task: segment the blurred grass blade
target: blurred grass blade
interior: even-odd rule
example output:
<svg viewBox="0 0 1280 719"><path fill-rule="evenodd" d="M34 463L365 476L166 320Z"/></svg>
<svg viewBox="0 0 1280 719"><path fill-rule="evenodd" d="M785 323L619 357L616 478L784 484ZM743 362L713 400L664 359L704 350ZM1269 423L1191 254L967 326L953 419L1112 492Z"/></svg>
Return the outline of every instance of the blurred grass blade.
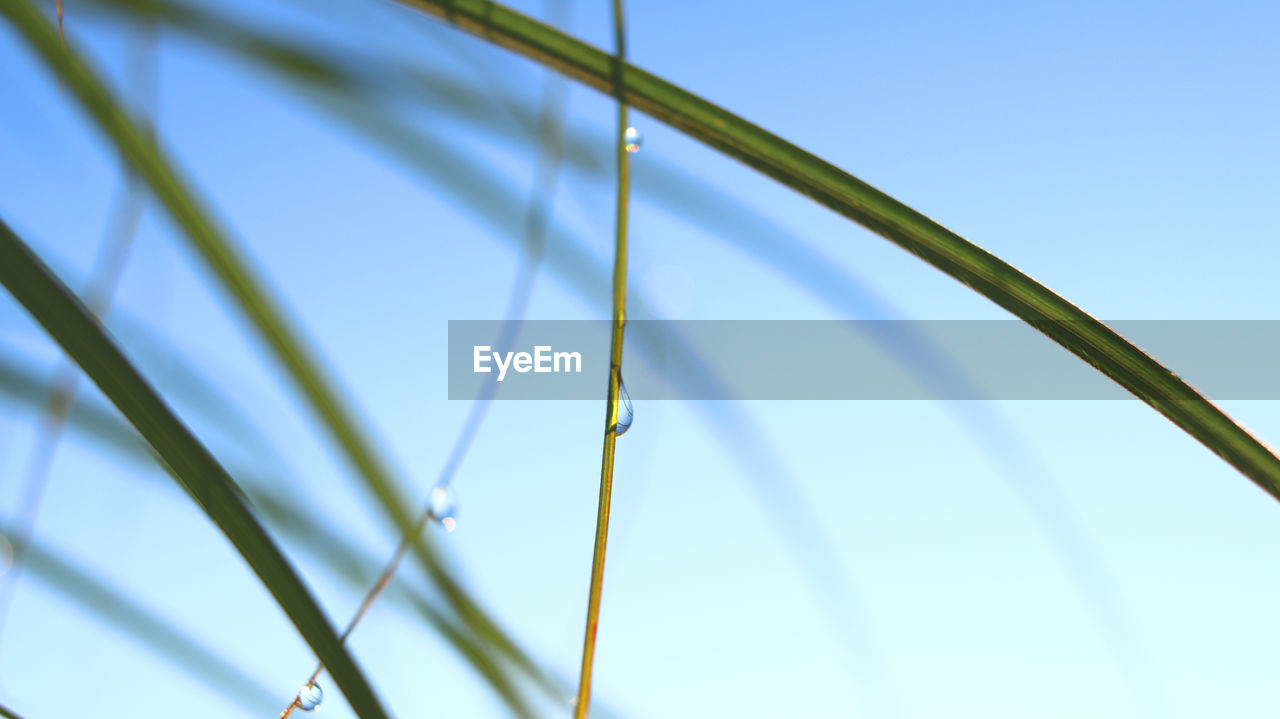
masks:
<svg viewBox="0 0 1280 719"><path fill-rule="evenodd" d="M525 209L522 227L523 243L516 275L509 293L502 325L494 345L501 352L512 351L528 312L536 280L545 258L551 225L552 208L559 184L566 142L565 123L568 101L567 82L548 70L534 131L536 142L536 158L532 192ZM477 393L459 434L452 446L436 482L436 487L448 488L479 431L496 394L498 385L487 384ZM551 13L563 20L568 13L568 2L551 3Z"/></svg>
<svg viewBox="0 0 1280 719"><path fill-rule="evenodd" d="M1105 325L1007 263L854 176L747 121L646 71L627 64L616 75L612 55L497 3L486 0L396 0L402 4L428 13L489 41L547 65L608 95L623 97L628 104L738 160L901 246L1014 314L1127 389L1212 450L1276 498L1280 498L1280 458L1174 374Z"/></svg>
<svg viewBox="0 0 1280 719"><path fill-rule="evenodd" d="M248 711L266 716L278 701L278 696L265 686L175 626L157 617L152 610L143 606L86 569L33 541L28 544L27 562L29 571L43 582L110 626L160 655L171 665L177 667ZM8 528L0 528L0 532L8 533Z"/></svg>
<svg viewBox="0 0 1280 719"><path fill-rule="evenodd" d="M243 309L335 439L399 534L412 528L413 514L391 473L338 394L266 290L154 144L147 141L110 93L71 49L60 48L55 30L27 0L4 0L0 8L51 69L61 73L84 108L149 185L156 196ZM539 671L534 663L476 603L445 567L426 533L413 545L416 555L454 610L479 637L531 672Z"/></svg>
<svg viewBox="0 0 1280 719"><path fill-rule="evenodd" d="M22 719L19 715L14 712L3 705L0 705L0 717L4 717L8 719Z"/></svg>
<svg viewBox="0 0 1280 719"><path fill-rule="evenodd" d="M349 655L306 587L242 501L241 493L234 481L138 374L75 297L50 272L8 228L0 222L0 281L97 385L176 474L185 487L246 560L317 655L330 667L332 676L360 718L375 719L387 716L353 658Z"/></svg>
<svg viewBox="0 0 1280 719"><path fill-rule="evenodd" d="M131 427L118 421L108 411L89 404L77 398L68 410L67 419L69 426L92 435L110 447L131 456L144 457L150 454L144 442ZM39 411L50 388L49 384L31 370L21 366L8 355L0 353L0 392L19 402Z"/></svg>
<svg viewBox="0 0 1280 719"><path fill-rule="evenodd" d="M367 587L377 574L374 556L355 547L329 523L299 509L296 500L278 489L281 483L258 474L236 472L243 477L242 487L255 512L261 515L273 529L299 543L309 555L356 590ZM500 663L495 662L488 647L431 603L421 591L392 583L388 595L392 602L413 611L443 636L481 676L488 679L516 717L526 717L534 715ZM128 460L172 474L129 425L122 423L115 415L79 399L69 409L67 425ZM37 410L48 390L39 376L0 352L0 393ZM141 624L134 637L163 653L169 653L170 645L180 648L195 641L182 635L169 642L163 633L149 631ZM111 605L114 600L100 600L98 590L70 593L71 597L94 612ZM254 711L270 716L281 697L268 694L265 703L254 697ZM201 652L197 646L186 658L187 665L196 666ZM69 587L97 580L83 577L62 582ZM114 623L129 624L128 615L141 610L135 608L124 612L126 618L112 617ZM563 687L554 686L546 690L554 696L568 696ZM261 473L262 462L254 463L254 471ZM38 560L32 564L38 574L42 571ZM133 604L127 597L117 596L118 601Z"/></svg>
<svg viewBox="0 0 1280 719"><path fill-rule="evenodd" d="M45 404L44 410L30 454L18 505L18 523L12 533L13 555L9 570L0 577L0 637L4 636L13 596L22 572L27 547L36 531L39 514L52 477L54 462L61 439L67 412L79 388L80 375L73 365L65 361L55 369L55 380ZM115 291L119 284L142 216L144 194L133 173L126 173L122 185L120 198L113 207L103 242L94 263L92 277L84 293L84 301L90 313L101 320L108 314Z"/></svg>
<svg viewBox="0 0 1280 719"><path fill-rule="evenodd" d="M496 345L502 351L514 343L533 291L534 282L545 251L548 218L560 170L563 142L563 116L566 102L565 81L549 71L544 91L541 128L543 141L539 146L533 188L524 223L525 247L510 294L505 321ZM459 466L479 431L491 402L496 385L488 385L476 399L459 435L452 446L430 494L448 492ZM435 516L434 500L430 500L399 545L343 632L343 640L349 637L395 576L404 557L413 542ZM483 662L477 652L483 653L481 647L462 644L457 637L452 637L453 642L478 668L487 669L494 665L485 655ZM323 664L318 664L309 681L313 683L323 669ZM522 716L529 716L528 711L520 712L519 700L510 704ZM281 716L289 716L297 703L297 699Z"/></svg>

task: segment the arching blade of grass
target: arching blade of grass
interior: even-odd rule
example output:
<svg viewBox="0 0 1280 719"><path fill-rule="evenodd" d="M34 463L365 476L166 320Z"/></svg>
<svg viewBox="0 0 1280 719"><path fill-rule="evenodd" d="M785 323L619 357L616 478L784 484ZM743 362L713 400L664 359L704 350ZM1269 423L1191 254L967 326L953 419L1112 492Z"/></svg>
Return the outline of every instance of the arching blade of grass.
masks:
<svg viewBox="0 0 1280 719"><path fill-rule="evenodd" d="M41 581L118 631L156 652L169 663L218 692L244 709L257 715L267 716L278 701L278 696L254 678L239 670L235 665L135 601L100 577L33 540L28 545L27 562L28 570ZM8 533L10 528L2 527L0 532Z"/></svg>
<svg viewBox="0 0 1280 719"><path fill-rule="evenodd" d="M1212 450L1276 498L1280 498L1280 458L1166 368L1099 321L1017 269L904 204L841 169L763 129L663 79L629 64L615 74L613 56L500 4L483 0L396 0L402 4L423 11L496 44L536 60L611 96L619 96L632 106L738 160L901 246L1014 314L1124 387Z"/></svg>
<svg viewBox="0 0 1280 719"><path fill-rule="evenodd" d="M70 47L61 47L54 29L27 0L7 0L0 4L0 12L7 16L50 69L61 74L82 106L136 170L244 311L356 470L367 489L400 534L412 528L412 511L391 472L342 399L271 296L153 142L149 142L101 82ZM458 616L484 641L533 673L537 666L485 612L447 570L426 533L413 546L415 554Z"/></svg>
<svg viewBox="0 0 1280 719"><path fill-rule="evenodd" d="M3 705L0 705L0 717L4 717L7 719L22 719L19 715L14 712Z"/></svg>
<svg viewBox="0 0 1280 719"><path fill-rule="evenodd" d="M353 658L348 654L316 602L282 554L245 505L234 481L134 369L76 298L4 224L0 223L0 281L117 407L179 478L183 485L239 551L313 650L331 669L332 676L360 718L375 719L387 716Z"/></svg>

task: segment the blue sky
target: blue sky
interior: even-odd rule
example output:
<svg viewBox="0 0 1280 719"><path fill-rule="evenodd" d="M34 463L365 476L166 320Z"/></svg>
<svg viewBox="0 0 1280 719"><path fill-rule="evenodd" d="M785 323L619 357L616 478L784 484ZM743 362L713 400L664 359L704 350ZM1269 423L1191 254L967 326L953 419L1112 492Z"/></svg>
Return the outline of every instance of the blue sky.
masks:
<svg viewBox="0 0 1280 719"><path fill-rule="evenodd" d="M1268 551L1280 538L1275 501L1139 402L842 402L638 403L634 427L619 441L615 509L597 663L597 696L625 716L1012 717L1254 716L1270 705L1280 626L1273 609L1280 573ZM829 159L999 255L1099 317L1110 319L1277 319L1277 193L1276 8L1270 4L1086 3L996 4L802 2L778 5L701 1L628 7L633 61ZM500 319L518 261L513 234L327 118L303 97L211 50L162 32L157 45L159 134L188 177L275 288L388 449L414 498L425 498L469 407L446 399L444 338L448 319ZM232 470L270 469L303 507L381 556L395 541L239 314L154 205L140 230L110 327ZM456 479L461 524L444 540L474 590L524 645L565 677L577 673L594 525L602 402L498 402ZM307 648L221 535L162 475L125 462L73 432L62 445L38 528L39 540L105 577L287 700L313 667ZM75 286L88 275L119 180L114 154L8 27L0 31L0 215ZM226 716L242 710L25 574L0 646L0 701L32 716ZM1002 310L887 242L640 114L646 144L632 162L676 165L737 200L913 319L1004 318ZM664 317L720 319L822 319L850 316L717 234L638 192L632 214L631 289L652 296ZM218 9L447 72L501 95L537 103L544 71L383 2L345 0L321 5L232 3ZM353 648L397 716L499 716L502 709L436 635L390 607L379 607L355 635ZM535 148L470 127L428 103L395 105L395 115L472 159L523 202L531 190ZM170 364L148 352L122 318L139 321L206 373L284 459L286 471L267 465L181 392ZM562 242L574 236L603 268L612 260L612 185L596 176L566 169L553 207ZM607 277L587 278L585 294L561 274L540 274L528 316L564 320L607 316ZM33 437L34 412L7 399L0 407L0 511L11 520ZM124 88L132 34L68 4L68 34ZM2 351L47 374L58 353L8 296L0 297ZM1110 582L1078 582L1035 501L1048 497L1097 556ZM282 542L338 623L359 600L299 546ZM610 100L573 87L570 127L602 138L614 119ZM574 2L569 30L598 45L609 45L608 3ZM1274 401L1225 405L1263 439L1280 438ZM1096 618L1096 592L1119 598L1129 651ZM328 683L325 717L350 714ZM769 442L736 432L749 423ZM543 17L541 3L516 6Z"/></svg>

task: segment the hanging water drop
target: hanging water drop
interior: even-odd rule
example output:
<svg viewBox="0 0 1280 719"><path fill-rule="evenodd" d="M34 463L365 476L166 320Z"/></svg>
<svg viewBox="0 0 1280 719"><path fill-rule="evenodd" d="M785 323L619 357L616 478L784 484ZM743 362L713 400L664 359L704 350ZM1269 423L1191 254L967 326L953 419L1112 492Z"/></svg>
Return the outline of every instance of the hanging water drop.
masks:
<svg viewBox="0 0 1280 719"><path fill-rule="evenodd" d="M619 375L619 404L617 408L617 421L611 429L616 435L620 436L626 433L631 426L634 418L634 412L631 398L621 375Z"/></svg>
<svg viewBox="0 0 1280 719"><path fill-rule="evenodd" d="M432 517L442 525L447 531L451 532L457 527L457 506L452 494L446 487L435 487L430 494L430 510Z"/></svg>
<svg viewBox="0 0 1280 719"><path fill-rule="evenodd" d="M304 711L312 711L319 707L323 700L323 692L320 686L317 682L311 681L306 684L298 693L296 700L299 708Z"/></svg>
<svg viewBox="0 0 1280 719"><path fill-rule="evenodd" d="M643 142L643 137L640 131L634 127L628 127L624 133L624 148L629 153L634 153L639 151Z"/></svg>

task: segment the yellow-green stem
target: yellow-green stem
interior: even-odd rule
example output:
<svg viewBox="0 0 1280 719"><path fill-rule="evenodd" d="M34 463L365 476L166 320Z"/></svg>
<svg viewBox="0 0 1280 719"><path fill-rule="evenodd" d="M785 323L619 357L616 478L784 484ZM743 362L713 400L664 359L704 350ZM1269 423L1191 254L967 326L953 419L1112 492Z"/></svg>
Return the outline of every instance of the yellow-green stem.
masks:
<svg viewBox="0 0 1280 719"><path fill-rule="evenodd" d="M615 237L615 259L612 288L612 328L605 424L597 520L581 670L574 715L576 719L585 719L589 711L592 675L602 593L617 433L623 340L625 317L627 250L627 217L629 190L629 160L626 137L628 126L627 105L619 92L617 111L617 136L616 141L617 185ZM624 21L622 0L613 0L613 9L616 53L615 72L620 77L626 54ZM622 87L620 80L615 86Z"/></svg>

